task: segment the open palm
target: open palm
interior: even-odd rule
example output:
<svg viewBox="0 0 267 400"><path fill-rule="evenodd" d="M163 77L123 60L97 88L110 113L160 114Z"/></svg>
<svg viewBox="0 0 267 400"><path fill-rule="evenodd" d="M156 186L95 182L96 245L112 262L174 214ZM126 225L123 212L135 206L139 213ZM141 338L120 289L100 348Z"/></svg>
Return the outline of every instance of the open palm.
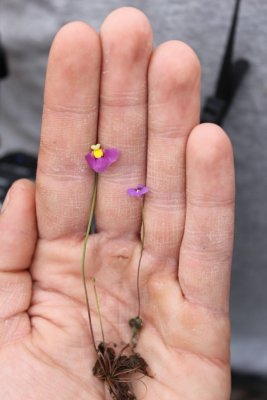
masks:
<svg viewBox="0 0 267 400"><path fill-rule="evenodd" d="M152 376L133 383L137 399L226 400L230 397L228 299L233 230L234 177L231 144L219 127L207 124L198 125L200 67L194 52L182 42L170 41L152 51L152 33L148 22L142 12L125 7L114 12L105 20L99 35L84 23L71 23L64 27L56 37L50 54L47 75L43 121L36 187L30 182L21 180L12 187L0 218L1 239L0 244L0 396L2 400L93 399L109 399L109 394L102 382L92 375L95 355L89 330L81 273L82 244L89 214L94 175L83 159L90 145L99 142L105 147L114 147L120 149L120 160L99 176L95 215L97 233L89 237L86 260L86 272L95 336L98 344L102 338L90 276L95 276L100 303L106 343L117 343L119 348L129 341L131 336L128 320L137 314L136 276L140 250L141 202L126 195L127 188L145 182L150 189L144 201L145 247L141 268L141 313L144 323L137 349L149 364Z"/></svg>

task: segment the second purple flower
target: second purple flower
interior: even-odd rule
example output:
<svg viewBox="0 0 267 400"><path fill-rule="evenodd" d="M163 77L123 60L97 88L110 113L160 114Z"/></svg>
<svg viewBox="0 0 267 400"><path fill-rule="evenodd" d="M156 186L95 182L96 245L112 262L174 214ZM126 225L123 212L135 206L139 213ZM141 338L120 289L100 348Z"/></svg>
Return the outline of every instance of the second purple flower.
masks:
<svg viewBox="0 0 267 400"><path fill-rule="evenodd" d="M128 194L133 197L140 197L146 194L149 190L145 185L138 184L136 188L129 188L127 191Z"/></svg>

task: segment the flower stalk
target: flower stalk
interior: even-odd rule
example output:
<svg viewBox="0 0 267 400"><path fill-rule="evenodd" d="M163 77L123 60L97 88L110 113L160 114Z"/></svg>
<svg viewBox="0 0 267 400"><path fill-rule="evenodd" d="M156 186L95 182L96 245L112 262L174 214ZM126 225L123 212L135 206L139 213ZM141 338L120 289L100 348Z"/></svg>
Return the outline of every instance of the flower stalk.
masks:
<svg viewBox="0 0 267 400"><path fill-rule="evenodd" d="M96 200L97 184L98 177L96 173L95 175L94 188L93 190L91 203L91 207L87 229L85 237L83 244L82 261L82 277L85 295L88 318L89 326L93 344L95 350L97 353L97 349L93 330L92 323L89 299L86 282L85 265L86 254L87 244L91 229L93 218Z"/></svg>
<svg viewBox="0 0 267 400"><path fill-rule="evenodd" d="M141 307L140 287L140 277L141 263L143 255L144 246L145 234L144 212L144 204L142 200L141 217L142 224L141 229L141 247L139 260L138 264L137 277L137 287L138 305L138 309L137 316L140 317Z"/></svg>
<svg viewBox="0 0 267 400"><path fill-rule="evenodd" d="M95 297L97 308L99 320L101 333L102 337L102 341L103 343L105 342L104 331L103 326L101 313L100 309L100 305L98 296L96 286L96 281L95 277L91 277L91 283L92 281Z"/></svg>
<svg viewBox="0 0 267 400"><path fill-rule="evenodd" d="M128 194L133 197L141 198L142 202L141 209L141 246L140 253L137 270L137 279L136 283L137 289L137 301L138 303L137 316L129 320L129 324L132 330L131 344L132 350L137 346L139 333L143 326L143 322L140 316L141 310L141 306L140 283L140 279L141 263L143 255L144 247L145 234L144 211L144 203L143 198L145 194L149 191L147 187L143 185L138 184L136 188L129 188L127 191Z"/></svg>

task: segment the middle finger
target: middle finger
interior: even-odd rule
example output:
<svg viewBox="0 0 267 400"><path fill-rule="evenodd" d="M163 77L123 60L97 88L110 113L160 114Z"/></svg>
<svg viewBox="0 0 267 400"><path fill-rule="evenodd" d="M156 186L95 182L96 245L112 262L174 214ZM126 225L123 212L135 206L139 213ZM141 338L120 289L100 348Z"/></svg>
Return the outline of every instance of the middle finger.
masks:
<svg viewBox="0 0 267 400"><path fill-rule="evenodd" d="M99 177L96 211L96 220L97 230L107 232L114 237L136 235L140 229L140 202L128 197L126 192L128 187L140 183L144 183L146 172L147 94L147 70L152 48L152 33L149 22L141 11L131 8L122 8L110 14L104 22L101 31L101 37L103 52L103 62L101 82L99 127L99 141L103 147L114 147L119 149L120 157L117 164Z"/></svg>

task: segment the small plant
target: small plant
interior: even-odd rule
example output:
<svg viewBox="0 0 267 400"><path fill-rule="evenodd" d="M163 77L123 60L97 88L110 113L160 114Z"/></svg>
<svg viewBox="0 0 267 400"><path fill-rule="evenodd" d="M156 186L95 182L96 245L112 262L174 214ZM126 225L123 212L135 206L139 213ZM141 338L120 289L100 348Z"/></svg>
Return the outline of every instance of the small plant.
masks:
<svg viewBox="0 0 267 400"><path fill-rule="evenodd" d="M93 370L93 374L107 385L111 398L115 400L135 400L136 398L132 388L133 378L133 374L139 373L142 376L150 376L147 362L135 350L138 343L138 337L143 325L143 322L140 316L141 307L140 286L140 272L143 253L145 232L143 206L143 197L148 191L147 187L140 184L135 188L130 188L126 191L131 197L141 198L142 204L142 223L141 248L137 271L137 302L138 304L137 315L129 320L129 324L132 330L132 335L129 342L118 351L116 343L113 347L106 345L99 303L96 287L95 277L91 277L91 281L93 285L101 330L102 339L97 347L92 324L90 304L86 284L85 264L86 250L92 224L95 206L97 189L97 174L106 170L109 166L117 161L119 157L119 151L116 149L102 149L100 144L91 145L91 150L85 157L88 164L95 172L95 180L91 203L91 209L86 233L83 245L82 264L82 275L86 301L89 325L92 341L96 354L96 361Z"/></svg>

